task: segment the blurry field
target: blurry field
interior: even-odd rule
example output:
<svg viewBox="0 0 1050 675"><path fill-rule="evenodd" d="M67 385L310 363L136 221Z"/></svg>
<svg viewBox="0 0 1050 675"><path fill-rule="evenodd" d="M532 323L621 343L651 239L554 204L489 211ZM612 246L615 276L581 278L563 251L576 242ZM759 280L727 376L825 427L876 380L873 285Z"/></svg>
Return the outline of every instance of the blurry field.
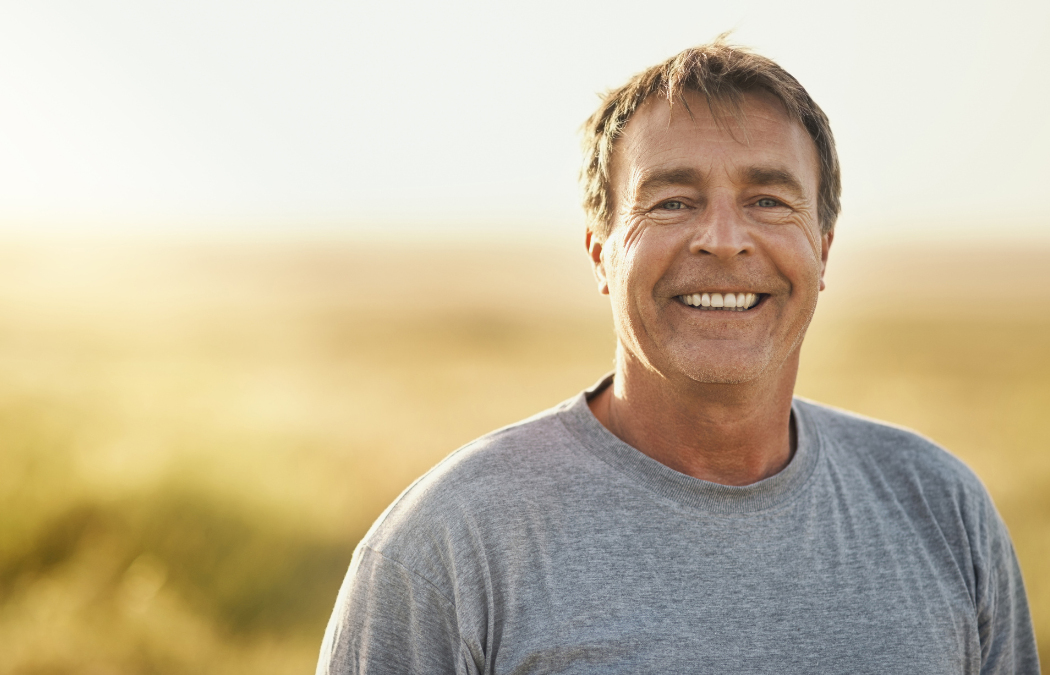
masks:
<svg viewBox="0 0 1050 675"><path fill-rule="evenodd" d="M411 480L465 441L566 399L610 370L613 344L607 305L594 291L582 251L559 243L448 245L406 240L403 244L346 242L159 244L9 242L0 248L0 674L125 673L310 673L336 591L356 542L378 514ZM862 250L857 244L832 260L829 287L804 352L799 394L915 428L952 449L979 473L991 490L1013 534L1027 580L1045 661L1050 655L1050 365L1050 248Z"/></svg>

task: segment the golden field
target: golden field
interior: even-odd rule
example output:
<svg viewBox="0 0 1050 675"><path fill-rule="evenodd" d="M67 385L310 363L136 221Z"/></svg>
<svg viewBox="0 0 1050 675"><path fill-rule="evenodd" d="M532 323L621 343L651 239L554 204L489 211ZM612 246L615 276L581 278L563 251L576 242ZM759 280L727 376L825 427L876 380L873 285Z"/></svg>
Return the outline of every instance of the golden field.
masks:
<svg viewBox="0 0 1050 675"><path fill-rule="evenodd" d="M551 406L592 383L611 367L613 340L607 303L595 292L581 246L555 242L444 243L407 237L402 241L136 242L8 241L0 253L0 674L310 674L334 597L354 545L376 516L409 482L453 449L483 433ZM804 350L798 394L917 429L960 455L986 482L1011 529L1025 574L1045 662L1050 662L1050 340L1050 248L1036 244L994 250L915 243L894 247L845 242L833 254L825 295Z"/></svg>

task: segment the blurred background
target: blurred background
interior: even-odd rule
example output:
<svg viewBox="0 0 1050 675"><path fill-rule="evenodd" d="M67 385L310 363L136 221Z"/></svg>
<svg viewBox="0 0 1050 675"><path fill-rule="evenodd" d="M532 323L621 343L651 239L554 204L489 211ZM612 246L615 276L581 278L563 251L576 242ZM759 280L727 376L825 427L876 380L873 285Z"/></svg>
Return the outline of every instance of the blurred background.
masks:
<svg viewBox="0 0 1050 675"><path fill-rule="evenodd" d="M1050 4L1035 1L846 3L838 2L313 2L308 1L0 2L0 650L0 674L311 673L327 617L354 546L377 515L408 483L460 444L574 395L612 367L610 310L590 279L576 188L577 128L598 103L596 94L680 50L733 28L733 39L777 60L802 81L831 118L840 148L846 190L825 292L805 346L799 394L913 428L953 450L985 480L1014 536L1046 661L1050 662L1050 222L1046 206L1050 144Z"/></svg>

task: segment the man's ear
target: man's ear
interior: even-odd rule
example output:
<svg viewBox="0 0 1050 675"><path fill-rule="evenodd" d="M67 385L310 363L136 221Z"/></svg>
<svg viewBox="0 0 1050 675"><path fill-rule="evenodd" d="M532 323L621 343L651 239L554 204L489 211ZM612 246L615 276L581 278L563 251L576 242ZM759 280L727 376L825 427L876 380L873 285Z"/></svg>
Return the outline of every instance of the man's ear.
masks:
<svg viewBox="0 0 1050 675"><path fill-rule="evenodd" d="M599 292L608 296L609 288L605 267L603 252L603 244L591 229L587 228L585 236L585 245L590 259L592 263L592 269L598 285Z"/></svg>
<svg viewBox="0 0 1050 675"><path fill-rule="evenodd" d="M821 263L819 289L821 291L825 290L826 286L824 279L830 248L834 238L834 229L821 236Z"/></svg>

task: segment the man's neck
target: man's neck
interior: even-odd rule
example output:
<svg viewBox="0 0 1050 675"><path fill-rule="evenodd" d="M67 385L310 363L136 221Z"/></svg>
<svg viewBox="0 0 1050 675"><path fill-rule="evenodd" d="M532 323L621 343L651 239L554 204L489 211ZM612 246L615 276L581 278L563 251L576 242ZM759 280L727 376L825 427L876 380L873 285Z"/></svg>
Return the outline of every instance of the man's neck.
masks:
<svg viewBox="0 0 1050 675"><path fill-rule="evenodd" d="M756 382L741 384L706 384L693 382L676 386L652 372L619 358L613 384L595 395L588 403L598 420L617 437L650 457L675 470L702 480L736 486L752 484L779 472L790 462L795 446L795 435L791 419L791 402L798 365L798 351L777 372Z"/></svg>

